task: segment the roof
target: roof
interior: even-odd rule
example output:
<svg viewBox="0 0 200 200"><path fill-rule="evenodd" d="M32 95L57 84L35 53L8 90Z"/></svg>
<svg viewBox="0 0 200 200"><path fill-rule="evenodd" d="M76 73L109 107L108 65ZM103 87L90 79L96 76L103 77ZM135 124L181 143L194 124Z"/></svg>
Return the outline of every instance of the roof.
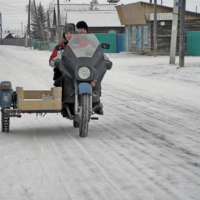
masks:
<svg viewBox="0 0 200 200"><path fill-rule="evenodd" d="M92 9L91 4L60 4L60 13L66 11L87 11ZM102 10L106 11L110 10L111 12L111 10L115 11L116 10L115 7L117 4L94 4L93 7L94 12L96 10ZM57 12L57 4L54 4L54 6L56 9L56 14Z"/></svg>
<svg viewBox="0 0 200 200"><path fill-rule="evenodd" d="M63 25L67 22L76 24L77 22L81 20L86 21L89 27L122 27L117 12L115 8L116 4L95 4L91 10L91 4L61 4L60 7L60 21L61 25ZM55 13L54 19L57 15L57 5L54 5L54 15Z"/></svg>
<svg viewBox="0 0 200 200"><path fill-rule="evenodd" d="M150 20L150 14L153 13L154 13L154 4L149 3L140 1L139 2L123 5L116 6L116 10L117 10L120 21L122 25L132 25L147 24ZM171 7L159 5L157 5L157 13L173 13L173 8ZM186 11L185 18L186 19L200 19L200 13L190 12L192 11Z"/></svg>
<svg viewBox="0 0 200 200"><path fill-rule="evenodd" d="M67 13L67 22L76 24L77 22L81 20L86 21L89 27L121 27L120 21L118 15L116 11L78 11L70 11L68 12Z"/></svg>
<svg viewBox="0 0 200 200"><path fill-rule="evenodd" d="M2 39L3 39L10 38L8 39L13 38L22 38L22 36L17 35L19 34L13 33L8 32L6 33L2 33Z"/></svg>

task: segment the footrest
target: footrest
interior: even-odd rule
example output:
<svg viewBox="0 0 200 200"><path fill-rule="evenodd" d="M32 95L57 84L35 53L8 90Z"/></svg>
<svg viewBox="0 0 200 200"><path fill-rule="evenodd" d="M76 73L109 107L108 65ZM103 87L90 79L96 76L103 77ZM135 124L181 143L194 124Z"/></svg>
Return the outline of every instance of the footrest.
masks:
<svg viewBox="0 0 200 200"><path fill-rule="evenodd" d="M94 120L98 120L100 118L96 117L92 117L89 119Z"/></svg>

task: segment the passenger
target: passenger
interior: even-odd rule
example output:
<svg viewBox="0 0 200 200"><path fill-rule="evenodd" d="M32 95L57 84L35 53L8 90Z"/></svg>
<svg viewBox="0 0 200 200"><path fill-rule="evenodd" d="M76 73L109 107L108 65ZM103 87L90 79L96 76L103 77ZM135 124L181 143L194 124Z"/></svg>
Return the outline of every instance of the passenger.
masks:
<svg viewBox="0 0 200 200"><path fill-rule="evenodd" d="M56 48L54 46L54 48L49 60L49 64L52 68L53 66L54 74L53 78L54 82L54 86L59 87L63 86L62 85L61 78L62 80L62 74L59 69L55 67L55 60L57 59L61 59L61 54L57 52ZM65 49L65 47L71 39L74 34L76 33L75 30L75 24L71 23L67 23L63 28L62 35L62 41L57 44L56 46L58 45L62 45Z"/></svg>
<svg viewBox="0 0 200 200"><path fill-rule="evenodd" d="M84 21L79 21L76 25L77 30L77 34L87 34L88 32L88 26L86 22Z"/></svg>

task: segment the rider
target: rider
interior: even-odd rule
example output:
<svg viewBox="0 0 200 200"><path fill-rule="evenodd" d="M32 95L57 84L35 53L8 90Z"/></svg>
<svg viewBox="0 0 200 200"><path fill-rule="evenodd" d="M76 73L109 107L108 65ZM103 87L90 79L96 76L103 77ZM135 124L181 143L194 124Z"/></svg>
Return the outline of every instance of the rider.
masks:
<svg viewBox="0 0 200 200"><path fill-rule="evenodd" d="M54 72L54 76L53 78L54 82L54 86L59 87L63 86L62 85L61 80L62 74L59 69L55 67L54 63L56 59L61 59L61 54L57 52L56 48L54 46L54 48L49 60L49 64L52 68L53 67ZM62 37L62 41L57 44L56 46L58 45L62 45L65 49L65 47L68 43L74 34L76 33L75 28L75 24L71 23L67 23L63 28Z"/></svg>
<svg viewBox="0 0 200 200"><path fill-rule="evenodd" d="M80 21L76 24L77 34L87 34L88 32L88 26L86 22L84 21ZM92 106L96 106L97 107L94 111L96 114L103 115L103 111L102 107L103 107L102 103L99 102L101 101L97 102ZM96 86L96 89L99 90L100 94L101 97L101 84L100 84ZM109 60L109 59L105 54L104 52L104 60Z"/></svg>

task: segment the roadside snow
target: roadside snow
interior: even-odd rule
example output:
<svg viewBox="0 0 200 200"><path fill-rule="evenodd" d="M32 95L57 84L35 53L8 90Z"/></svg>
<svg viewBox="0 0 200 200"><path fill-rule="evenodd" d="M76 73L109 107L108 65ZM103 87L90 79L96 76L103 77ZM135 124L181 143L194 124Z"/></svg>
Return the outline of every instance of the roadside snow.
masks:
<svg viewBox="0 0 200 200"><path fill-rule="evenodd" d="M200 199L200 125L199 121L200 111L200 61L199 57L185 57L185 68L180 68L176 65L169 65L169 56L163 56L155 57L125 53L107 55L113 63L113 67L105 76L102 86L102 100L104 107L104 116L100 116L98 121L91 121L89 127L89 133L87 138L79 138L78 129L72 128L72 121L64 119L60 114L49 114L42 116L23 114L21 119L11 118L10 130L8 134L0 133L0 199L11 200L38 200L89 199L94 200L110 199L115 200L120 199L143 200L156 199L169 200L173 199L180 200ZM11 81L13 89L19 86L32 90L37 89L50 89L52 85L53 69L47 64L51 52L26 49L22 47L6 46L0 46L0 81Z"/></svg>

